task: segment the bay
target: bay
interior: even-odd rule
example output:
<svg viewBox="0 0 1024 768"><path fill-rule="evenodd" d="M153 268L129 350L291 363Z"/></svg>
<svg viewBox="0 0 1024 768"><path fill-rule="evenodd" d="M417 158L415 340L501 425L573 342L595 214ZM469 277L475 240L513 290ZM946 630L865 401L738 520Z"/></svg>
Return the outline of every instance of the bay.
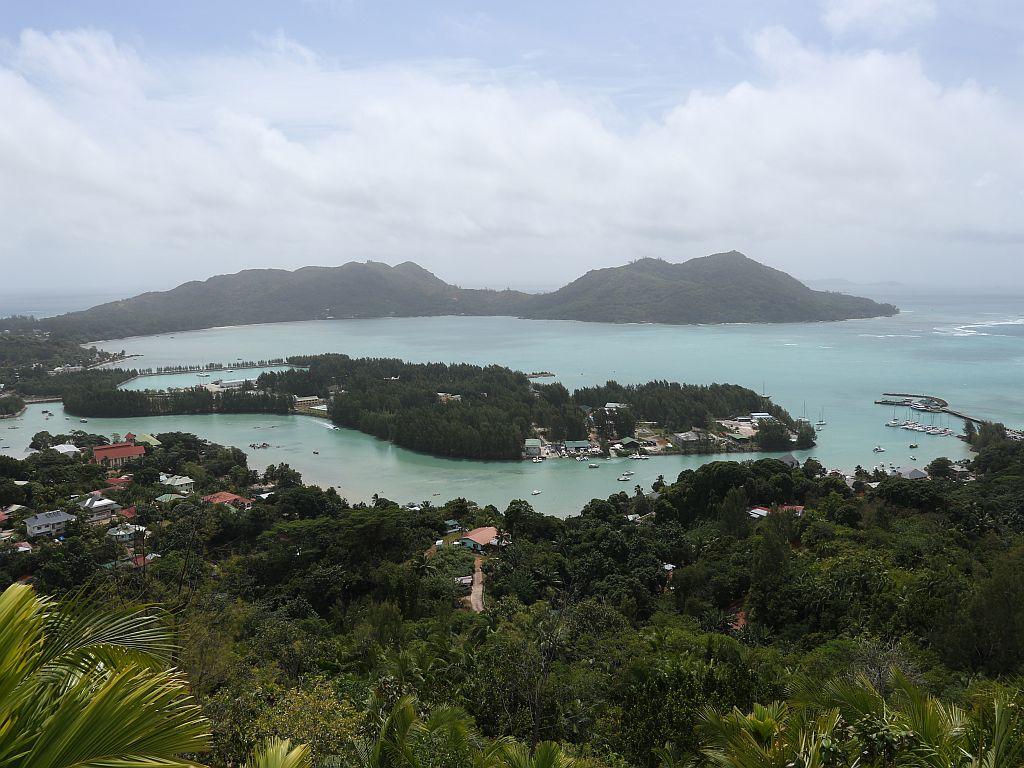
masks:
<svg viewBox="0 0 1024 768"><path fill-rule="evenodd" d="M494 363L525 371L552 371L569 388L614 379L624 383L663 379L695 383L732 382L764 392L795 415L827 420L814 450L795 453L800 459L813 455L828 466L848 471L858 464L869 467L881 460L900 466L922 466L940 454L956 459L969 455L962 441L885 427L894 410L872 403L884 392L928 393L948 399L953 409L1018 426L1024 419L1024 299L1017 296L918 295L895 300L903 311L896 317L828 323L773 325L668 326L519 320L505 317L451 317L318 321L220 328L100 342L101 348L141 355L129 361L132 366L149 367L265 359L326 352L426 361ZM642 461L617 460L591 471L585 462L552 459L542 464L448 460L416 454L349 430L330 430L326 422L306 416L218 415L119 420L93 419L80 427L104 433L186 431L248 450L252 467L285 461L301 471L308 482L333 486L354 502L378 493L398 501L441 500L461 496L501 506L514 498L528 498L541 512L573 514L590 499L653 482L659 474L671 480L680 471L718 457L668 457ZM36 428L74 425L59 412L47 423L34 405L23 417L0 426L7 453L20 456ZM960 420L942 415L933 420L960 432ZM634 482L620 483L614 479L624 468L636 471ZM245 446L265 441L275 447L253 450ZM160 386L174 385L174 377L161 377ZM757 454L730 454L727 458L753 458ZM7 424L21 427L4 434Z"/></svg>

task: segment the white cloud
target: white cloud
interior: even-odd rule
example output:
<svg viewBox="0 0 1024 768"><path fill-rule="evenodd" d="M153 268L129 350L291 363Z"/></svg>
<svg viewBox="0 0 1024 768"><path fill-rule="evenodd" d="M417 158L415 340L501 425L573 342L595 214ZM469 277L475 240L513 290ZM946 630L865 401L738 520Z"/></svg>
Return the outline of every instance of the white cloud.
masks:
<svg viewBox="0 0 1024 768"><path fill-rule="evenodd" d="M340 263L353 259L414 260L461 284L555 284L590 268L649 254L677 260L732 246L799 274L894 275L894 269L955 269L969 253L975 279L987 264L1011 265L1024 237L1024 142L1019 105L973 84L947 88L930 79L912 54L833 54L808 49L785 30L769 29L750 40L765 82L738 84L722 92L693 92L663 116L631 128L607 107L538 79L509 81L455 62L345 69L277 37L244 56L159 60L122 45L100 31L23 36L0 68L0 102L7 106L0 137L0 263L19 265L13 285L173 285L183 280L250 267Z"/></svg>
<svg viewBox="0 0 1024 768"><path fill-rule="evenodd" d="M935 0L824 0L822 21L833 35L843 35L855 32L862 32L879 39L888 39L893 38L912 28L931 21L935 17L937 9Z"/></svg>

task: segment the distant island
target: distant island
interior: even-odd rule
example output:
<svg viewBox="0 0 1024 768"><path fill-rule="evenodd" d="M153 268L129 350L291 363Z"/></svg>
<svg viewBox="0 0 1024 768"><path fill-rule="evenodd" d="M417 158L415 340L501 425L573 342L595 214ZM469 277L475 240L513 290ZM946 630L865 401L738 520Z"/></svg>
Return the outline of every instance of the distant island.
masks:
<svg viewBox="0 0 1024 768"><path fill-rule="evenodd" d="M34 327L84 341L233 325L325 319L465 315L623 323L697 324L710 323L773 323L831 321L893 315L899 311L895 306L841 293L813 290L793 277L733 251L675 263L646 258L618 267L593 270L555 292L543 294L461 288L447 283L411 261L394 266L376 262L352 262L336 267L306 267L293 271L269 269L251 270L185 283L169 291L153 292L34 322ZM24 318L8 318L0 327L26 322Z"/></svg>

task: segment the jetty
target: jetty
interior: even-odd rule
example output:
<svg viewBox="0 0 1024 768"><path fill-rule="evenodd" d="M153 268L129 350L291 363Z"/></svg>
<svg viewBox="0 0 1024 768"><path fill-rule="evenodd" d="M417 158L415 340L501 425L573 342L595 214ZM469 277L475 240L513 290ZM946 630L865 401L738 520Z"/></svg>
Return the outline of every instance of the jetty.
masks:
<svg viewBox="0 0 1024 768"><path fill-rule="evenodd" d="M905 407L924 406L923 412L934 413L945 413L969 422L979 425L988 420L975 417L951 408L949 402L943 398L927 394L905 393L883 393L882 398L874 401L878 405Z"/></svg>

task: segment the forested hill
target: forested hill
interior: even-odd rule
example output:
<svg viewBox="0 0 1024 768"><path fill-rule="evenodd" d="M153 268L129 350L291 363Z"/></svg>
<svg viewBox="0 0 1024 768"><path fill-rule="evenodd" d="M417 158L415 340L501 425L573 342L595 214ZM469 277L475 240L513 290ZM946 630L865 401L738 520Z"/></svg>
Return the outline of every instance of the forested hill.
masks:
<svg viewBox="0 0 1024 768"><path fill-rule="evenodd" d="M533 298L530 305L530 317L538 318L682 324L744 322L789 322L828 321L896 314L896 306L844 294L813 290L788 274L761 264L736 251L730 251L679 263L644 258L624 266L591 271L558 291Z"/></svg>
<svg viewBox="0 0 1024 768"><path fill-rule="evenodd" d="M377 262L353 262L337 267L306 267L292 272L281 270L249 270L184 284L169 291L150 293L41 321L41 327L91 339L120 337L218 326L331 318L456 315L512 315L528 318L614 322L691 323L827 321L895 314L895 306L843 294L812 290L794 278L734 251L676 263L646 258L617 268L595 270L554 292L540 295L454 287L410 261L393 267Z"/></svg>

